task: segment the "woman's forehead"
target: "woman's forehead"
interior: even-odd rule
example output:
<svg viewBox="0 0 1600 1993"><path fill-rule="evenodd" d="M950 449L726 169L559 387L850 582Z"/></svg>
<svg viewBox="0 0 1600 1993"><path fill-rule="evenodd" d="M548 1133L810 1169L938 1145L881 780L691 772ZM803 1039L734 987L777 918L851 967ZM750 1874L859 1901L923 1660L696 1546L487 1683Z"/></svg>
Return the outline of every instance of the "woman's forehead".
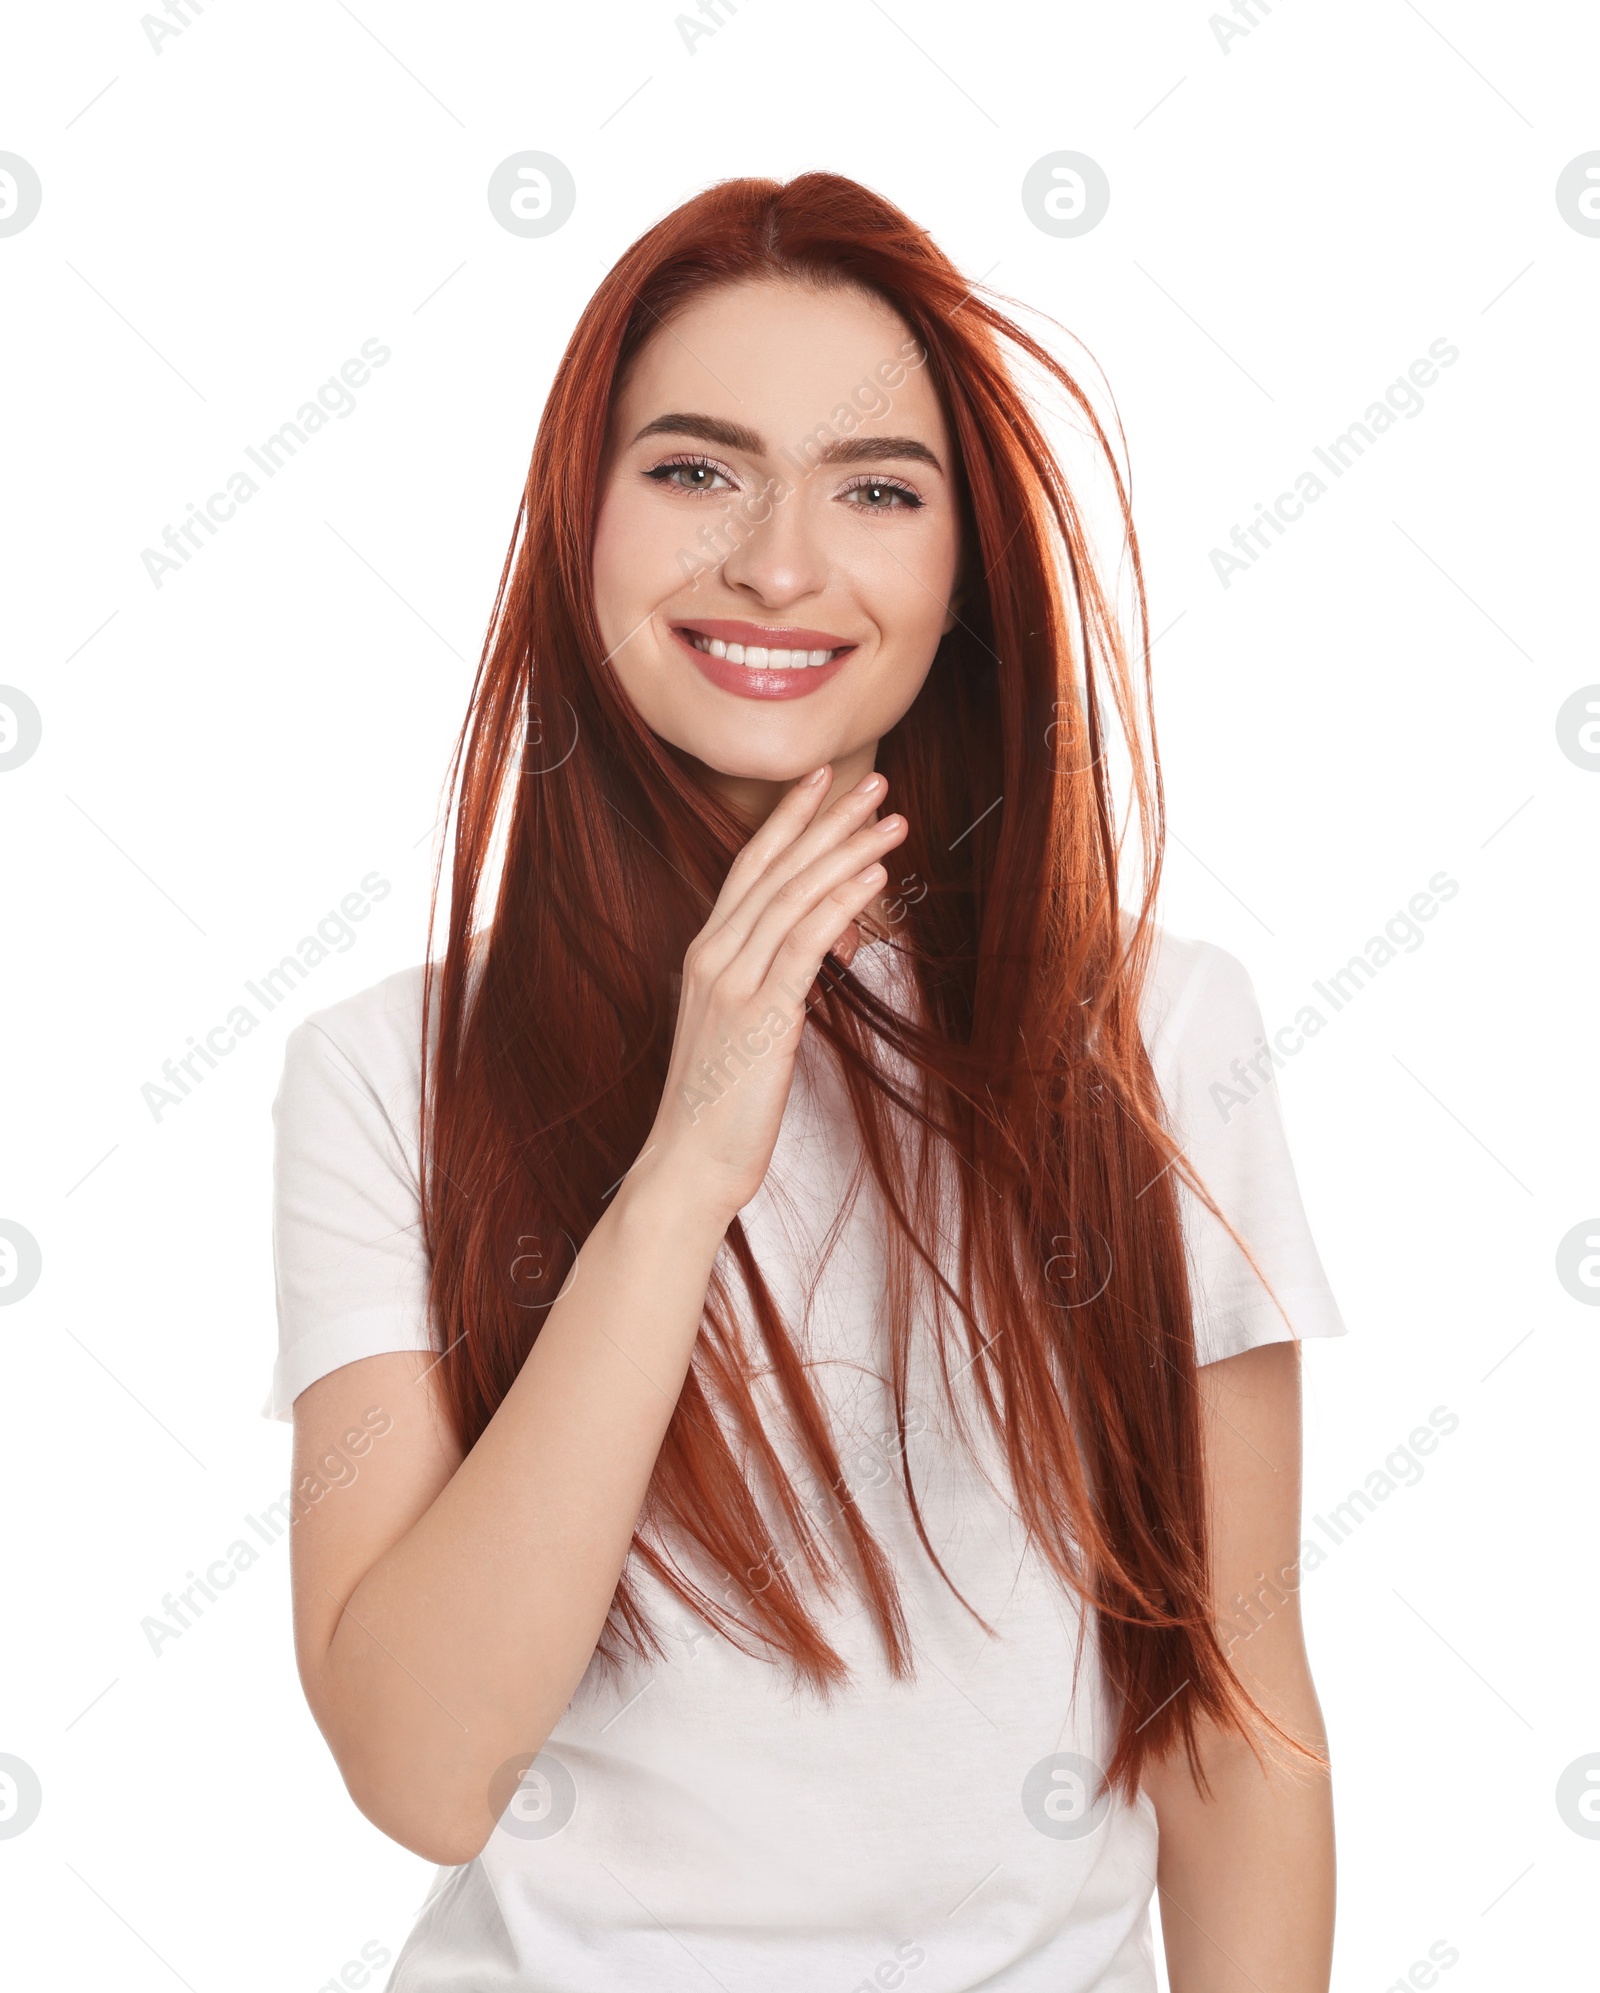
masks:
<svg viewBox="0 0 1600 1993"><path fill-rule="evenodd" d="M886 301L853 285L818 286L789 280L759 280L720 286L694 299L650 336L620 381L613 412L623 442L667 410L690 409L763 436L771 448L780 449L853 400L856 421L867 431L895 416L895 428L925 427L930 443L944 436L943 414L925 370L906 361L919 348L904 320Z"/></svg>

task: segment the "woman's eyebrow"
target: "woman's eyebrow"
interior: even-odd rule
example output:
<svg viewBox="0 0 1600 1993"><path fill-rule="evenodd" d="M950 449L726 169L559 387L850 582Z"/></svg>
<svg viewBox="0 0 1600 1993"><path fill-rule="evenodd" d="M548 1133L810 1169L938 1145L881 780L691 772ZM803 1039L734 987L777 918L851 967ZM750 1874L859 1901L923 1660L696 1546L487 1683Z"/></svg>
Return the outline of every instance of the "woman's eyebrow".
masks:
<svg viewBox="0 0 1600 1993"><path fill-rule="evenodd" d="M716 444L754 456L765 455L766 443L759 434L742 425L699 414L673 412L659 416L645 425L633 439L634 443L656 434L677 434Z"/></svg>
<svg viewBox="0 0 1600 1993"><path fill-rule="evenodd" d="M848 464L897 459L924 462L943 474L943 467L933 449L913 437L860 435L820 441L828 426L822 423L791 452L812 464ZM653 435L671 434L692 438L758 457L766 454L768 444L760 434L743 425L700 414L673 411L654 418L635 435L634 444Z"/></svg>
<svg viewBox="0 0 1600 1993"><path fill-rule="evenodd" d="M840 438L818 448L810 438L801 446L804 453L820 463L852 464L894 458L924 462L942 473L944 467L931 448L915 438L861 435L850 438Z"/></svg>

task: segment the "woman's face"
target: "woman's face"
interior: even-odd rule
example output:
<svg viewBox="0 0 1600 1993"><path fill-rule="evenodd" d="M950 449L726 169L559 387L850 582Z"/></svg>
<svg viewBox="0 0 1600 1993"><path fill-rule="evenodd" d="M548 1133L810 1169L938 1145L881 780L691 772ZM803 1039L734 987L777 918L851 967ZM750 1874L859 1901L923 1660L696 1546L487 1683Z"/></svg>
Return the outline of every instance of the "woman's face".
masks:
<svg viewBox="0 0 1600 1993"><path fill-rule="evenodd" d="M742 282L704 294L650 338L621 384L611 416L594 552L594 586L600 629L622 688L649 728L698 762L706 782L755 822L793 781L829 761L840 789L872 770L877 743L916 699L942 634L951 628L960 543L955 472L946 424L921 351L904 322L878 298L851 288L819 290L787 282Z"/></svg>

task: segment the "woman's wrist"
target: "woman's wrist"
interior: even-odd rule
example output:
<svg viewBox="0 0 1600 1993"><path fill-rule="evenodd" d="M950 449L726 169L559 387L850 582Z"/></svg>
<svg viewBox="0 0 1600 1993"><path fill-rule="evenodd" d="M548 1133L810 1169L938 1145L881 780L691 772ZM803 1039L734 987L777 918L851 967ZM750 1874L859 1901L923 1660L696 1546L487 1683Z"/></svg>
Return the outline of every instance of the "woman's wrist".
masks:
<svg viewBox="0 0 1600 1993"><path fill-rule="evenodd" d="M697 1242L713 1257L738 1209L714 1194L696 1172L677 1165L675 1160L653 1145L646 1148L623 1179L610 1205L627 1231L678 1250Z"/></svg>

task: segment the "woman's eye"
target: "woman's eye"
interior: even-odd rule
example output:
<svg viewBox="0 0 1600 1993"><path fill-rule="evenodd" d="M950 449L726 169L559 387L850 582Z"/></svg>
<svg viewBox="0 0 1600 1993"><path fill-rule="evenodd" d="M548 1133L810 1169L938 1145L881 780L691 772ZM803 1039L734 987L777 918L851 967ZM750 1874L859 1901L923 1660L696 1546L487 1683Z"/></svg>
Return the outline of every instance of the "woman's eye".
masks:
<svg viewBox="0 0 1600 1993"><path fill-rule="evenodd" d="M645 474L653 480L693 494L733 488L730 479L714 464L694 461L680 461L657 466Z"/></svg>
<svg viewBox="0 0 1600 1993"><path fill-rule="evenodd" d="M916 510L923 502L906 487L887 481L870 479L848 488L842 496L862 509L886 510L903 508Z"/></svg>

